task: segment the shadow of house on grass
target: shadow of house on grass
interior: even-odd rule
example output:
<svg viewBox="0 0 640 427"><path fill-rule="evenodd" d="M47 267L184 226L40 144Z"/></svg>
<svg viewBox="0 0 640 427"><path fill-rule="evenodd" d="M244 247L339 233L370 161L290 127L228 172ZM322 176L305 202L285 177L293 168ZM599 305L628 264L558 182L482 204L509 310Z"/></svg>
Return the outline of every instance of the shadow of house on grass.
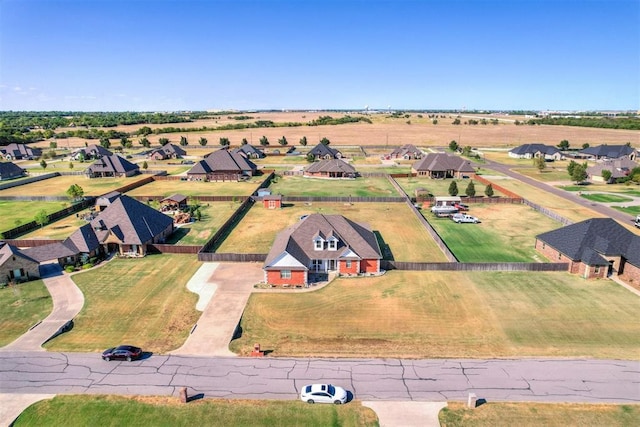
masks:
<svg viewBox="0 0 640 427"><path fill-rule="evenodd" d="M394 260L394 256L392 251L389 245L387 244L382 236L379 231L374 231L374 235L375 235L379 245L384 260L392 261Z"/></svg>

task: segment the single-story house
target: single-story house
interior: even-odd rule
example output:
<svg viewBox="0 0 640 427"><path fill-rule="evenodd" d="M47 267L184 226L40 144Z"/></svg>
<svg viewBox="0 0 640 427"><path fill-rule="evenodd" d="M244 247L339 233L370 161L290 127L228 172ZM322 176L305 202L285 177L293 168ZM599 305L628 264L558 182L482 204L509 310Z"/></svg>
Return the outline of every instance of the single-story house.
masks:
<svg viewBox="0 0 640 427"><path fill-rule="evenodd" d="M247 177L254 175L257 169L256 165L242 155L237 153L232 153L225 149L220 149L206 156L205 159L200 161L189 170L187 174L189 180L216 181L240 180Z"/></svg>
<svg viewBox="0 0 640 427"><path fill-rule="evenodd" d="M263 266L266 284L280 286L305 286L317 280L325 280L330 272L342 275L379 274L382 254L374 232L366 225L356 223L341 215L310 214L291 227L284 230L278 234Z"/></svg>
<svg viewBox="0 0 640 427"><path fill-rule="evenodd" d="M261 150L257 148L250 144L244 144L239 147L232 150L232 153L240 154L247 158L253 159L257 159L266 157L265 153Z"/></svg>
<svg viewBox="0 0 640 427"><path fill-rule="evenodd" d="M580 150L579 153L590 156L589 158L595 160L612 160L626 157L630 160L636 160L638 153L634 148L629 145L605 145L590 147Z"/></svg>
<svg viewBox="0 0 640 427"><path fill-rule="evenodd" d="M8 145L0 148L0 154L4 159L8 161L19 160L32 160L37 158L42 155L42 150L37 148L33 148L21 143L12 143Z"/></svg>
<svg viewBox="0 0 640 427"><path fill-rule="evenodd" d="M530 144L523 144L509 151L509 156L513 158L530 159L544 157L548 161L560 160L564 158L562 152L556 147L539 143L532 143Z"/></svg>
<svg viewBox="0 0 640 427"><path fill-rule="evenodd" d="M0 284L12 282L21 282L40 278L39 266L39 262L35 260L13 245L7 244L3 244L0 248Z"/></svg>
<svg viewBox="0 0 640 427"><path fill-rule="evenodd" d="M605 182L602 173L606 169L611 172L611 178L605 183L612 183L618 178L622 178L628 176L632 169L640 166L640 165L626 157L613 160L603 160L596 163L595 165L587 167L587 173L591 182Z"/></svg>
<svg viewBox="0 0 640 427"><path fill-rule="evenodd" d="M170 143L158 148L154 149L149 152L148 157L154 160L159 160L174 159L181 158L186 155L186 151L179 146Z"/></svg>
<svg viewBox="0 0 640 427"><path fill-rule="evenodd" d="M390 159L400 159L409 160L414 159L416 160L421 158L424 154L422 151L412 144L407 144L396 148L389 153L386 157Z"/></svg>
<svg viewBox="0 0 640 427"><path fill-rule="evenodd" d="M166 198L165 198L160 201L161 207L161 211L172 211L179 210L187 208L187 203L188 197L184 195L179 194L175 194Z"/></svg>
<svg viewBox="0 0 640 427"><path fill-rule="evenodd" d="M114 153L100 145L92 144L86 147L76 150L71 154L72 159L77 160L95 160L104 157L113 155Z"/></svg>
<svg viewBox="0 0 640 427"><path fill-rule="evenodd" d="M262 198L263 203L263 207L267 209L280 209L282 206L282 195L267 195Z"/></svg>
<svg viewBox="0 0 640 427"><path fill-rule="evenodd" d="M129 177L139 173L139 166L118 155L111 155L100 158L93 163L85 170L85 174L90 178L115 177Z"/></svg>
<svg viewBox="0 0 640 427"><path fill-rule="evenodd" d="M26 171L22 168L11 162L0 162L0 181L12 179L21 177L26 175Z"/></svg>
<svg viewBox="0 0 640 427"><path fill-rule="evenodd" d="M317 145L307 153L313 155L315 160L328 159L338 159L342 158L342 153L338 150L332 148L324 144L320 143Z"/></svg>
<svg viewBox="0 0 640 427"><path fill-rule="evenodd" d="M552 262L569 263L569 273L578 274L587 279L596 278L605 278L610 274L615 274L623 280L630 282L640 283L640 237L610 218L594 218L570 225L536 236L535 248Z"/></svg>
<svg viewBox="0 0 640 427"><path fill-rule="evenodd" d="M351 165L340 159L326 159L313 163L304 170L303 175L307 177L336 178L354 178L358 176L356 169Z"/></svg>
<svg viewBox="0 0 640 427"><path fill-rule="evenodd" d="M449 178L462 178L475 173L475 170L470 161L458 156L454 156L444 153L430 153L412 165L412 172L420 176L427 176L434 179Z"/></svg>

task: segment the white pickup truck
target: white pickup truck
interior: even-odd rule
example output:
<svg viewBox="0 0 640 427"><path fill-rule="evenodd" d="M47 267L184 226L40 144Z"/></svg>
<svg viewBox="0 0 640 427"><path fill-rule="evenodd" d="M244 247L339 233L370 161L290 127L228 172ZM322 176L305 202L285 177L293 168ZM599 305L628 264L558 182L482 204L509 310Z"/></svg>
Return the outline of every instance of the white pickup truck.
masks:
<svg viewBox="0 0 640 427"><path fill-rule="evenodd" d="M477 223L479 222L478 218L475 217L467 214L461 213L455 213L451 218L454 222L459 223Z"/></svg>

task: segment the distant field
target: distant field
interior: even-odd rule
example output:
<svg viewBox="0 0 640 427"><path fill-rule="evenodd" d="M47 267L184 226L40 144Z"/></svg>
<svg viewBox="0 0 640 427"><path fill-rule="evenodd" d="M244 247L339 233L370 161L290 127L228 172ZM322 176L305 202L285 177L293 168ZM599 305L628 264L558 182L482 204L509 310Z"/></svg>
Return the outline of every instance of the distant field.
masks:
<svg viewBox="0 0 640 427"><path fill-rule="evenodd" d="M282 194L288 196L341 196L346 197L350 196L361 197L384 197L388 196L395 197L399 196L396 190L386 178L360 178L345 180L337 179L308 178L300 176L284 176L271 183L270 188L273 194Z"/></svg>
<svg viewBox="0 0 640 427"><path fill-rule="evenodd" d="M0 191L0 196L22 196L26 195L35 196L66 196L66 190L73 184L79 185L84 191L84 195L98 196L114 190L118 188L145 178L145 175L137 175L133 177L125 178L98 178L90 179L83 175L74 175L70 176L60 176Z"/></svg>
<svg viewBox="0 0 640 427"><path fill-rule="evenodd" d="M0 233L12 229L18 225L27 223L33 221L40 210L44 210L49 214L60 210L70 205L70 203L61 201L57 202L22 201L0 201ZM4 195L1 191L0 195Z"/></svg>

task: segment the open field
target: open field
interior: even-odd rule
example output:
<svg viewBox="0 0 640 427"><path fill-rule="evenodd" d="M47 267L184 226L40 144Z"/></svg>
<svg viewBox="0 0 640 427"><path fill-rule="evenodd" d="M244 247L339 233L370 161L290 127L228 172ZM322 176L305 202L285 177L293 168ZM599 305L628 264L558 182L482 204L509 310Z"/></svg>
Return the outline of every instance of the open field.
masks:
<svg viewBox="0 0 640 427"><path fill-rule="evenodd" d="M135 420L135 424L146 426L218 426L222 427L237 426L254 426L258 427L289 426L321 427L332 426L355 427L378 426L377 416L374 411L354 401L346 405L309 405L299 401L203 399L193 401L186 405L177 398L160 396L136 396L130 397L97 395L58 395L52 399L38 402L26 409L15 422L13 426L86 426L90 425L111 426L121 425L124 420Z"/></svg>
<svg viewBox="0 0 640 427"><path fill-rule="evenodd" d="M204 182L200 181L174 180L157 180L128 192L127 195L132 196L163 196L167 197L177 193L187 196L247 196L252 194L267 176L256 176L246 181Z"/></svg>
<svg viewBox="0 0 640 427"><path fill-rule="evenodd" d="M85 305L76 318L73 330L56 338L44 346L51 351L102 351L110 346L125 342L140 346L146 351L161 353L177 348L183 343L200 314L194 309L198 296L186 290L186 284L201 264L195 256L162 254L164 255L148 255L144 258L132 259L114 259L97 268L73 275L73 279L85 296Z"/></svg>
<svg viewBox="0 0 640 427"><path fill-rule="evenodd" d="M488 358L525 356L548 357L580 357L638 359L640 352L640 324L637 320L640 301L616 283L606 280L589 282L566 273L490 272L419 272L394 270L376 278L338 279L318 291L298 294L262 293L252 295L242 317L242 337L230 343L232 350L244 355L249 354L254 343L259 342L275 356L328 357ZM325 321L327 310L335 314L330 322Z"/></svg>
<svg viewBox="0 0 640 427"><path fill-rule="evenodd" d="M48 316L51 312L53 307L51 297L42 280L36 280L12 286L0 287L0 347L7 345L23 334L31 327Z"/></svg>
<svg viewBox="0 0 640 427"><path fill-rule="evenodd" d="M456 223L448 218L438 218L426 209L422 213L461 262L547 262L547 260L535 250L535 236L544 232L560 228L562 225L527 206L522 204L474 204L470 205L470 214L479 218L481 222L477 224L469 223Z"/></svg>
<svg viewBox="0 0 640 427"><path fill-rule="evenodd" d="M299 176L282 176L271 182L270 188L273 194L281 194L289 196L341 196L346 197L350 196L361 197L385 197L389 196L394 197L400 196L388 179L383 177L377 178L335 179L311 178Z"/></svg>
<svg viewBox="0 0 640 427"><path fill-rule="evenodd" d="M310 205L303 203L287 204L282 210L266 210L259 204L254 205L222 244L215 252L252 253L268 253L275 239L277 233L299 221L300 216L313 213L332 214L341 214L354 221L368 224L374 232L378 232L388 247L388 253L394 259L400 261L422 261L447 262L444 255L404 203L357 203L351 204L329 203L314 203ZM403 226L398 228L400 221Z"/></svg>
<svg viewBox="0 0 640 427"><path fill-rule="evenodd" d="M640 415L640 405L586 404L559 404L520 402L516 403L502 402L489 402L474 409L470 409L460 402L449 402L447 407L442 410L439 415L440 424L444 427L457 427L461 426L472 427L509 427L513 426L528 427L540 426L551 427L582 426L595 426L622 427L636 425Z"/></svg>
<svg viewBox="0 0 640 427"><path fill-rule="evenodd" d="M212 202L208 203L204 203L200 208L202 216L200 220L186 224L180 225L168 239L167 243L182 245L203 245L214 235L233 213L239 207L239 203L229 202Z"/></svg>
<svg viewBox="0 0 640 427"><path fill-rule="evenodd" d="M144 178L144 175L138 175L127 178L98 178L90 179L83 175L71 175L67 176L60 176L0 191L0 195L5 196L66 196L66 191L72 184L76 184L83 188L85 196L98 196L114 190L125 185L132 183Z"/></svg>
<svg viewBox="0 0 640 427"><path fill-rule="evenodd" d="M36 215L43 209L49 214L60 210L69 206L71 203L62 201L56 202L26 201L0 201L0 233L13 228L21 224L24 224L34 220Z"/></svg>

